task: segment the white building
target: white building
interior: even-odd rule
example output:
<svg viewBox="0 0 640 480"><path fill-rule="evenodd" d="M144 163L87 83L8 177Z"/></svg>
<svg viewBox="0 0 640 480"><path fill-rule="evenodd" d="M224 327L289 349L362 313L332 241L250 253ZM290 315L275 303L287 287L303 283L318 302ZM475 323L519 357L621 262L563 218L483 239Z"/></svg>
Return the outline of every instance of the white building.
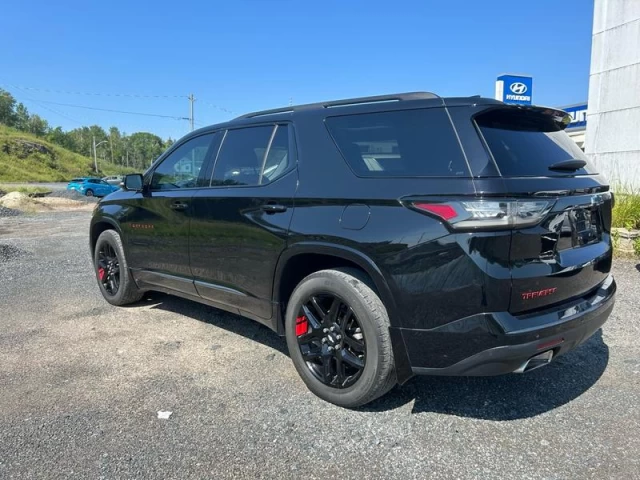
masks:
<svg viewBox="0 0 640 480"><path fill-rule="evenodd" d="M585 148L585 152L590 159L608 178L614 188L630 187L640 191L640 0L595 0L588 105Z"/></svg>

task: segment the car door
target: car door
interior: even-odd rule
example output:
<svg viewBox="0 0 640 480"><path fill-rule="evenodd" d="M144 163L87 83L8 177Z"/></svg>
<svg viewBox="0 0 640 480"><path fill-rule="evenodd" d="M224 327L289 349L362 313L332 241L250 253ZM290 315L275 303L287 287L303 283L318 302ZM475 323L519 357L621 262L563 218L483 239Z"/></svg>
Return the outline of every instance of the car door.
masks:
<svg viewBox="0 0 640 480"><path fill-rule="evenodd" d="M212 143L215 138L215 133L206 133L186 140L173 148L146 173L143 191L134 193L132 199L126 203L129 207L125 219L121 224L127 243L127 258L134 277L145 288L161 287L197 296L189 264L189 228L193 211L191 200L198 185L198 180L202 167L210 155Z"/></svg>
<svg viewBox="0 0 640 480"><path fill-rule="evenodd" d="M278 257L286 246L289 225L292 217L294 196L297 185L297 174L291 125L283 124L275 125L271 124L227 130L217 155L210 186L196 191L192 199L193 211L190 245L190 261L197 291L204 298L226 308L254 318L268 324L272 316L272 283Z"/></svg>
<svg viewBox="0 0 640 480"><path fill-rule="evenodd" d="M103 180L99 179L101 180L94 180L95 185L97 194L99 196L105 196L111 193L113 191L112 190L108 183Z"/></svg>
<svg viewBox="0 0 640 480"><path fill-rule="evenodd" d="M85 192L90 189L94 196L100 196L102 195L101 190L101 188L99 184L99 180L94 179L90 178L92 179L87 179L85 185Z"/></svg>

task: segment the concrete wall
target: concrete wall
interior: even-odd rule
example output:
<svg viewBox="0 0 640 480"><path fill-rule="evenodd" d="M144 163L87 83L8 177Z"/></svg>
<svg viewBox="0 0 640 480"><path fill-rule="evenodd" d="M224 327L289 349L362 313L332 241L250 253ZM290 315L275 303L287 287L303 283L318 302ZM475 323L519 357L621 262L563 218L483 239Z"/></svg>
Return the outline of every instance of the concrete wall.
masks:
<svg viewBox="0 0 640 480"><path fill-rule="evenodd" d="M614 187L631 186L640 191L640 0L595 0L588 106L589 106L585 146L585 152L590 159L609 180Z"/></svg>

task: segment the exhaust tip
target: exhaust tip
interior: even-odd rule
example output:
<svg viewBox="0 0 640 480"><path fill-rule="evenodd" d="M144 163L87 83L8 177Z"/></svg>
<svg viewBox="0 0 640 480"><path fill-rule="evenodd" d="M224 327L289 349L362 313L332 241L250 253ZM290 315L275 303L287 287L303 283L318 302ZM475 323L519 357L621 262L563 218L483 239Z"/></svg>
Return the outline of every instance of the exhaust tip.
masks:
<svg viewBox="0 0 640 480"><path fill-rule="evenodd" d="M524 373L541 367L546 365L552 361L553 355L553 350L548 350L548 351L538 354L532 357L523 363L519 368L514 371L514 373Z"/></svg>

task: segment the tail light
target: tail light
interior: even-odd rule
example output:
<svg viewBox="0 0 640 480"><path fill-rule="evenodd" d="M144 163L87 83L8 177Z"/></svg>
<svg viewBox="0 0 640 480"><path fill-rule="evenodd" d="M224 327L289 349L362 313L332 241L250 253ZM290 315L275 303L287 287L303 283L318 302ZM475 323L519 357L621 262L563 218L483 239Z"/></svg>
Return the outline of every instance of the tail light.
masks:
<svg viewBox="0 0 640 480"><path fill-rule="evenodd" d="M553 201L503 200L475 200L471 201L463 201L438 203L412 202L412 206L416 209L434 215L455 229L481 229L485 228L496 229L529 226L539 223L551 209L554 203Z"/></svg>

